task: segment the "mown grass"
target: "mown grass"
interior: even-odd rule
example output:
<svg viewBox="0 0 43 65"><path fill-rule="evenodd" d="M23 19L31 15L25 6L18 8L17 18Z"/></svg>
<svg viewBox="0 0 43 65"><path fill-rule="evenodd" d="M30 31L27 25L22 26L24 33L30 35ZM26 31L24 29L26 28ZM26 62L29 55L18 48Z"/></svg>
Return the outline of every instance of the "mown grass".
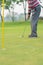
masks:
<svg viewBox="0 0 43 65"><path fill-rule="evenodd" d="M28 22L20 22L14 23L16 22L11 23L13 22L9 23L11 22L7 23L9 22L5 23L4 24L4 48L7 50L3 50L2 45L2 26L0 22L0 65L43 65L43 20L39 20L38 27L38 38L28 38L28 34L29 35L31 31L30 27L30 23ZM23 31L26 26L25 34L24 32L24 37L22 38L20 38L20 35L22 35Z"/></svg>

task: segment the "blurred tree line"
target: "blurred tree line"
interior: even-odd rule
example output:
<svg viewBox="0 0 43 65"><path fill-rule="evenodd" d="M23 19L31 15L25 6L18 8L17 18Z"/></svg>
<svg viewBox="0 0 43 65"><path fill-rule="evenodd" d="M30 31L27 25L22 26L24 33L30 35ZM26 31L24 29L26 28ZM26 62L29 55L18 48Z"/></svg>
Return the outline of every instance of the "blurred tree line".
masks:
<svg viewBox="0 0 43 65"><path fill-rule="evenodd" d="M23 2L28 0L4 0L4 3L5 5L4 6L5 6L5 9L8 9L10 13L10 10L9 10L10 5L12 3L12 1L14 2L17 2L17 4L19 4L19 2ZM12 21L14 21L14 6L12 5L12 10L13 10L12 15L13 15L12 17ZM23 3L23 7L24 7L24 15L25 15L25 20L26 20L26 5L25 5L25 7L24 7L24 3ZM2 6L3 0L0 0L0 4ZM1 16L1 19L2 19L2 16ZM26 4L26 3L25 3Z"/></svg>

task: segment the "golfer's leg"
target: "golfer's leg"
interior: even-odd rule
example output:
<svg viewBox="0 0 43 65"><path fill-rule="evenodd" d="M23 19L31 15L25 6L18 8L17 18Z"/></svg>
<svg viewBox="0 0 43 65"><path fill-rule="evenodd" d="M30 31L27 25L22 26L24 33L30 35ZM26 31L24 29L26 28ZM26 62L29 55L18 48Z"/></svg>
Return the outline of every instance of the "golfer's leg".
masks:
<svg viewBox="0 0 43 65"><path fill-rule="evenodd" d="M37 35L37 25L40 13L41 9L39 5L38 8L37 6L34 10L36 11L32 12L33 13L31 19L31 27L32 33L30 34L35 35Z"/></svg>

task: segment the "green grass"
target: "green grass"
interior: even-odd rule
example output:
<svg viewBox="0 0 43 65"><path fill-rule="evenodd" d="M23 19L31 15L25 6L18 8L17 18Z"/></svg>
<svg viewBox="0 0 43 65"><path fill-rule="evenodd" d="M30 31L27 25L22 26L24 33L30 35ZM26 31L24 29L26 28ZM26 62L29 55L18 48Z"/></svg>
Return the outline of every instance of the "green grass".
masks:
<svg viewBox="0 0 43 65"><path fill-rule="evenodd" d="M10 23L11 22L8 23L3 24L5 25L4 28L5 26L4 33L4 48L6 48L6 50L3 50L2 47L2 27L1 29L2 26L0 22L0 65L43 65L43 20L39 20L38 27L38 38L28 38L28 36L30 33L31 32L30 27L30 23L28 22L23 22L19 23L21 22L13 23L12 22ZM18 37L21 35L22 35L23 31L25 27L26 25L26 30L23 38Z"/></svg>

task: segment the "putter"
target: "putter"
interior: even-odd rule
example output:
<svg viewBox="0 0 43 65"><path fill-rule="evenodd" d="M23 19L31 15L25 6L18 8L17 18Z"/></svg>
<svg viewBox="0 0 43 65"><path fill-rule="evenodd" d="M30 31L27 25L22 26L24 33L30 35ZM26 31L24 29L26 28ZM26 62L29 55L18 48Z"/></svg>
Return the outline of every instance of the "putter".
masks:
<svg viewBox="0 0 43 65"><path fill-rule="evenodd" d="M23 3L24 13L25 23L27 21L26 18L26 0L23 0ZM24 37L24 35L26 28L26 24L22 33L23 34L19 36L21 37Z"/></svg>
<svg viewBox="0 0 43 65"><path fill-rule="evenodd" d="M30 20L26 18L26 0L23 0L23 4L24 12L25 22ZM22 33L22 35L20 35L20 38L23 38L27 27L26 28L26 24Z"/></svg>

